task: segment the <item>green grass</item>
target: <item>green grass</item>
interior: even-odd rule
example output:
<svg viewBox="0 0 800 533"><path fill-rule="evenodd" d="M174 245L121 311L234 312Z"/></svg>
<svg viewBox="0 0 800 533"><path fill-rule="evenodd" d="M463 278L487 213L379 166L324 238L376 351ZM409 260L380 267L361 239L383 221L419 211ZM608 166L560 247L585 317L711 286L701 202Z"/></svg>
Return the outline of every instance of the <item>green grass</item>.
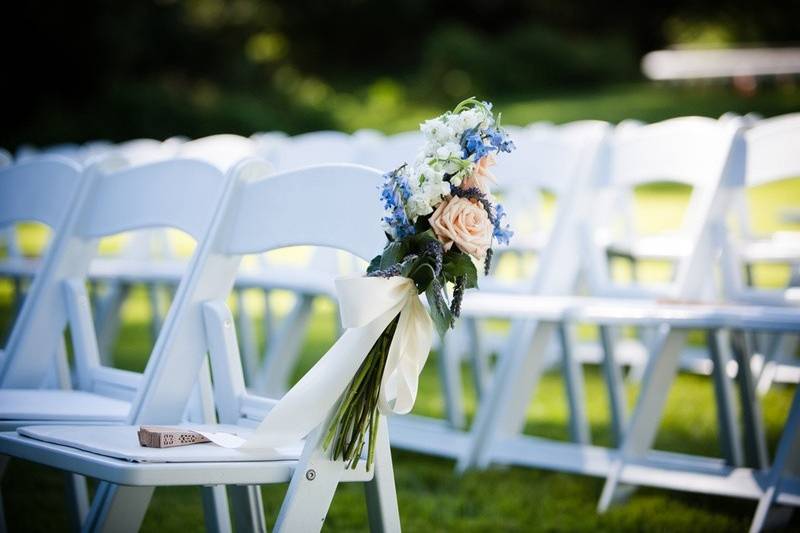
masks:
<svg viewBox="0 0 800 533"><path fill-rule="evenodd" d="M452 461L397 451L393 455L402 522L406 531L741 531L747 528L755 507L754 502L652 489L639 489L628 502L600 516L594 511L603 482L597 479L525 468L497 468L456 476ZM657 439L657 448L712 456L719 455L712 385L708 378L681 374L672 389ZM67 526L61 474L49 469L14 459L10 464L2 485L10 531L62 531ZM191 531L203 527L199 489L193 488L158 489L144 523L143 531ZM149 328L149 312L144 291L137 288L122 310L124 323L114 355L117 367L141 371L152 344ZM557 371L545 374L527 413L526 432L557 439L567 439L567 415L563 383ZM687 191L679 187L652 187L637 193L637 222L643 231L657 231L675 225L686 205ZM798 229L778 222L776 215L784 208L800 205L800 185L796 179L753 190L749 196L757 230ZM511 106L511 114L521 121L543 118L567 120L580 117L614 118L604 102L611 97L600 94L584 103L580 114L566 116L569 97ZM325 524L326 531L362 531L366 529L364 499L359 485L340 486ZM296 377L302 374L332 344L334 333L333 306L318 302ZM586 372L587 409L594 443L608 444L610 440L608 412L604 385L599 370L589 367ZM777 385L761 400L770 450L774 450L795 388ZM420 393L415 412L439 417L443 410L435 353L421 376ZM789 272L784 266L757 268L756 283L767 286L784 285ZM40 250L48 235L40 226L25 225L21 241L29 254ZM0 331L7 332L11 321L11 285L0 281ZM275 519L286 486L263 488L268 523ZM641 102L631 96L631 110L655 109L669 103L658 99L663 89L657 88ZM663 265L645 265L642 276L653 280L669 274ZM475 401L467 370L464 370L468 416L474 415ZM634 403L638 388L630 383L627 392L630 406ZM102 244L106 251L119 246L119 239ZM796 517L791 527L800 531L800 517ZM284 308L289 296L281 296L278 303ZM261 310L255 301L249 302L256 314ZM709 100L696 103L714 109ZM618 266L620 276L625 276L625 266ZM598 115L587 113L594 108Z"/></svg>
<svg viewBox="0 0 800 533"><path fill-rule="evenodd" d="M756 95L748 97L737 94L728 87L717 85L674 85L640 82L621 85L545 93L532 96L477 95L493 101L497 110L502 112L503 123L523 125L536 121L560 123L586 119L604 120L616 123L626 119L637 119L649 123L677 116L699 115L717 118L725 112L747 113L754 112L767 116L800 111L800 90L790 87L782 88L764 87ZM336 94L325 107L336 127L350 132L360 128L374 128L382 131L393 132L415 129L421 121L439 114L447 104L422 103L409 97L401 86L385 79L372 85L369 89L358 94Z"/></svg>

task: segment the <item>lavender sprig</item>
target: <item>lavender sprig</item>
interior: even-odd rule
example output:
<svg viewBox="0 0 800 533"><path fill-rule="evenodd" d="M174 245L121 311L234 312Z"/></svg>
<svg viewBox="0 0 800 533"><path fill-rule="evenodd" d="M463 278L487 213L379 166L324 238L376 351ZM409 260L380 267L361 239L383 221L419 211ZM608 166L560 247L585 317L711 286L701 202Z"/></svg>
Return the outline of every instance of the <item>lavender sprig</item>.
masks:
<svg viewBox="0 0 800 533"><path fill-rule="evenodd" d="M461 305L466 285L466 276L461 275L456 277L450 309L453 319L460 317Z"/></svg>

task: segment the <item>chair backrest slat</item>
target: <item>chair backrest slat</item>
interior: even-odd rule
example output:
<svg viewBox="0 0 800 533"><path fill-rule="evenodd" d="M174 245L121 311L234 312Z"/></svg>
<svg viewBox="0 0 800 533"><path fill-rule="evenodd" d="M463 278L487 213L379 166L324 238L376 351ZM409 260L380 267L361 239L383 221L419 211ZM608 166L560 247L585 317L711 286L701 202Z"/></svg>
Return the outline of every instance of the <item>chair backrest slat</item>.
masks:
<svg viewBox="0 0 800 533"><path fill-rule="evenodd" d="M23 221L38 221L54 229L60 223L70 206L79 184L81 169L76 163L59 157L43 157L29 160L6 168L0 171L0 226Z"/></svg>
<svg viewBox="0 0 800 533"><path fill-rule="evenodd" d="M288 172L247 185L248 193L239 196L236 218L226 252L233 254L249 254L288 246L301 245L325 246L343 249L367 260L380 251L385 238L380 226L382 210L377 198L380 172L370 168L353 165L341 164L316 166Z"/></svg>
<svg viewBox="0 0 800 533"><path fill-rule="evenodd" d="M93 207L84 211L78 227L79 234L84 237L99 237L121 232L149 227L173 227L186 232L196 240L203 235L209 222L209 213L213 212L224 184L219 170L199 161L176 159L128 169L101 177L96 183L89 195L86 204Z"/></svg>
<svg viewBox="0 0 800 533"><path fill-rule="evenodd" d="M768 120L755 125L744 134L747 144L746 181L747 186L751 187L778 180L800 177L800 113Z"/></svg>

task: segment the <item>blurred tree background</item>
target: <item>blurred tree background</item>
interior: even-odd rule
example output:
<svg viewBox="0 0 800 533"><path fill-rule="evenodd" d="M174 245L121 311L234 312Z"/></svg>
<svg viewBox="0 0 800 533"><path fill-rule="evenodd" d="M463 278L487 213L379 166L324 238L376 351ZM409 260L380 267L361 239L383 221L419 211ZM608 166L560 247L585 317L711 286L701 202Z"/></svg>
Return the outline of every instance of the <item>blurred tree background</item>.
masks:
<svg viewBox="0 0 800 533"><path fill-rule="evenodd" d="M293 134L310 130L373 127L390 131L413 127L418 120L472 93L509 106L509 121L636 118L655 120L674 114L760 111L766 115L800 109L800 93L792 81L766 88L749 101L722 84L675 88L644 83L638 65L643 53L675 44L790 43L800 41L800 1L766 2L759 0L679 0L661 3L620 0L614 3L573 0L474 0L427 2L420 0L292 0L84 0L77 2L29 0L6 5L3 27L5 118L0 143L12 149L22 143L42 144L105 139L116 141L139 137L163 138L178 134L195 137L222 132L249 134L255 131L282 130Z"/></svg>

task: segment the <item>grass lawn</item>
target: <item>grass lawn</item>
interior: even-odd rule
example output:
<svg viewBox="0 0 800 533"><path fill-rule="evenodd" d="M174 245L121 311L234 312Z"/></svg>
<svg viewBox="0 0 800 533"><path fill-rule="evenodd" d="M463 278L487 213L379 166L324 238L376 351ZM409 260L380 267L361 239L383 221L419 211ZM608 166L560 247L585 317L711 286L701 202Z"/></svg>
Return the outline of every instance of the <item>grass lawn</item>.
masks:
<svg viewBox="0 0 800 533"><path fill-rule="evenodd" d="M745 531L755 508L755 502L650 489L638 490L629 501L600 516L594 511L603 480L523 468L497 468L457 476L450 461L397 451L393 454L402 521L405 531ZM65 531L66 516L61 475L55 471L13 459L2 482L9 531ZM660 449L719 456L711 379L682 373L671 392L656 444ZM163 532L192 531L204 526L198 488L157 489L142 530ZM149 331L149 313L143 289L136 289L123 309L124 325L114 354L116 366L141 371L152 342ZM526 432L561 439L567 439L567 414L562 381L557 370L545 374L527 414ZM637 221L644 231L660 230L675 223L686 203L686 190L678 187L655 187L640 191L637 197ZM756 230L799 229L777 223L772 215L788 207L800 205L800 183L796 180L760 188L750 194ZM509 115L522 122L535 119L568 120L581 117L616 118L611 111L603 111L606 97L599 93L571 115L559 112L560 98L510 106ZM367 522L361 486L352 485L339 488L325 526L325 531L365 531ZM594 443L609 443L608 413L603 381L597 367L586 368L587 406ZM298 374L307 369L334 339L333 305L318 301ZM761 401L770 449L774 451L795 387L775 385ZM416 412L439 416L443 408L434 355L422 376ZM784 284L789 273L783 266L757 268L755 282L769 287ZM0 331L6 332L11 321L11 286L7 281L0 283ZM275 517L286 486L263 488L269 524ZM22 233L25 250L35 252L46 241L46 231L27 225ZM631 110L642 110L638 117L647 118L647 111L664 96L658 87L643 101L630 97ZM665 275L664 268L646 266L643 276L653 278ZM628 384L629 403L633 405L638 392L636 384ZM475 401L471 395L466 399L469 415L474 415ZM791 527L800 531L800 513L796 515ZM716 107L701 99L696 104L715 111ZM119 239L104 244L105 250L119 246Z"/></svg>

